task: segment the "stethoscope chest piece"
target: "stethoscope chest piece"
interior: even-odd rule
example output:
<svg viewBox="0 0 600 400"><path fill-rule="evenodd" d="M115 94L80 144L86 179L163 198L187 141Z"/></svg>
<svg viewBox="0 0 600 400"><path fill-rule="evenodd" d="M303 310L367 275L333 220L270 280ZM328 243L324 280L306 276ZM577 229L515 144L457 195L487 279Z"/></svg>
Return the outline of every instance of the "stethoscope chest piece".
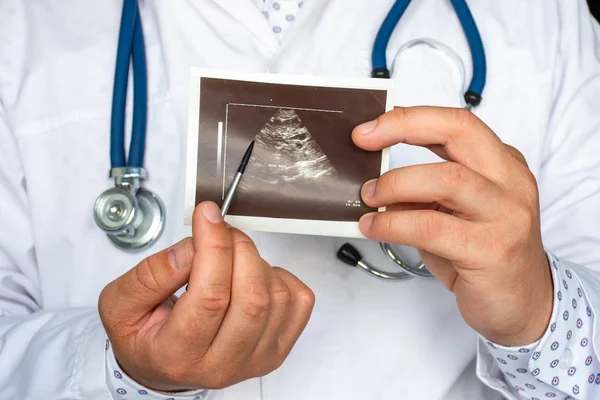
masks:
<svg viewBox="0 0 600 400"><path fill-rule="evenodd" d="M165 212L163 204L158 197L151 192L140 187L140 181L146 177L143 168L135 167L121 167L111 169L111 177L115 177L115 187L107 190L98 197L94 206L94 217L97 224L107 235L110 240L119 248L132 250L140 249L149 245L157 239L163 231L165 222Z"/></svg>

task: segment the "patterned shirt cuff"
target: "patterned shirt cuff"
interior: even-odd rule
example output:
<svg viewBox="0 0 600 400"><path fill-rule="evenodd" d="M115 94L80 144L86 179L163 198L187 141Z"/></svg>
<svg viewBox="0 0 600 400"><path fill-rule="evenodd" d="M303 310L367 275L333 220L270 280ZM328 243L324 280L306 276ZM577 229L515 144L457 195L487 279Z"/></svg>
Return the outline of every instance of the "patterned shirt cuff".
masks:
<svg viewBox="0 0 600 400"><path fill-rule="evenodd" d="M105 359L106 385L114 400L122 400L126 395L128 400L202 400L208 395L208 390L199 390L171 393L158 392L144 387L125 374L117 362L112 349L110 342L107 337L105 344Z"/></svg>
<svg viewBox="0 0 600 400"><path fill-rule="evenodd" d="M538 341L530 345L518 348L501 346L488 341L486 346L480 346L481 352L485 349L494 359L513 397L523 399L562 398L560 399L588 399L597 398L600 388L600 363L595 354L592 343L594 314L588 302L587 297L577 276L554 256L548 253L553 278L555 298L551 322L544 336ZM486 382L500 391L502 386L497 382Z"/></svg>

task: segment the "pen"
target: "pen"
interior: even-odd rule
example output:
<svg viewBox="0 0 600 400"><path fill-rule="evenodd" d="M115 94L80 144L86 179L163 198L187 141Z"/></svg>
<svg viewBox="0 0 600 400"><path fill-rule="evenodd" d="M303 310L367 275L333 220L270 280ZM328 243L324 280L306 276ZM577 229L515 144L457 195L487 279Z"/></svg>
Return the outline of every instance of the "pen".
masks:
<svg viewBox="0 0 600 400"><path fill-rule="evenodd" d="M221 213L222 217L225 217L234 195L240 182L246 167L250 159L254 145L254 139L249 145L243 157L236 173L233 181L228 190L221 208Z"/></svg>
<svg viewBox="0 0 600 400"><path fill-rule="evenodd" d="M241 178L250 159L254 145L254 139L248 147L245 153L239 166L233 181L228 190L221 208L221 214L224 218L230 205L237 188L241 180ZM188 290L189 283L185 286L185 290Z"/></svg>

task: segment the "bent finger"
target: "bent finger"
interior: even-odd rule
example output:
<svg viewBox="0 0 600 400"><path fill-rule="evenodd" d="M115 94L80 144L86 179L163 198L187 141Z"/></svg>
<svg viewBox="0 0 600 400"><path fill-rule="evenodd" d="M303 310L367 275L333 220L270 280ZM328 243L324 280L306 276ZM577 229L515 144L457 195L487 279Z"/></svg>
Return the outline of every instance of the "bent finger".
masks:
<svg viewBox="0 0 600 400"><path fill-rule="evenodd" d="M260 256L253 242L247 235L236 229L231 229L234 254L234 261L231 296L231 302L218 333L211 347L211 352L222 360L228 360L232 365L248 357L255 347L265 327L271 304L271 299L269 291L269 271L270 267Z"/></svg>
<svg viewBox="0 0 600 400"><path fill-rule="evenodd" d="M371 207L381 207L399 203L437 203L467 216L481 219L485 219L502 212L502 192L496 185L481 175L466 167L454 162L443 162L411 166L395 169L386 173L379 178L368 182L362 187L361 194L364 202Z"/></svg>
<svg viewBox="0 0 600 400"><path fill-rule="evenodd" d="M291 292L283 280L273 267L271 268L270 275L270 285L269 289L271 298L271 305L265 326L263 331L254 350L255 354L266 354L270 349L277 348L279 338L283 329L284 324L288 317L288 313L291 306Z"/></svg>
<svg viewBox="0 0 600 400"><path fill-rule="evenodd" d="M425 250L447 259L458 262L479 259L479 253L478 237L479 231L476 224L445 213L429 210L420 210L417 211L375 212L366 214L360 219L359 224L361 231L367 238L382 242L400 244Z"/></svg>
<svg viewBox="0 0 600 400"><path fill-rule="evenodd" d="M283 269L274 267L274 269L289 289L291 297L290 300L290 308L279 338L278 346L280 353L286 356L291 350L308 323L315 303L315 295L301 280L291 273Z"/></svg>
<svg viewBox="0 0 600 400"><path fill-rule="evenodd" d="M495 180L503 177L506 162L511 159L508 150L496 134L471 112L463 109L453 108L418 106L420 107L397 108L382 115L374 121L366 123L355 128L352 134L353 139L356 145L366 150L379 150L400 143L425 147L440 145L442 149L435 147L435 152L439 155L446 155L450 159L466 166Z"/></svg>

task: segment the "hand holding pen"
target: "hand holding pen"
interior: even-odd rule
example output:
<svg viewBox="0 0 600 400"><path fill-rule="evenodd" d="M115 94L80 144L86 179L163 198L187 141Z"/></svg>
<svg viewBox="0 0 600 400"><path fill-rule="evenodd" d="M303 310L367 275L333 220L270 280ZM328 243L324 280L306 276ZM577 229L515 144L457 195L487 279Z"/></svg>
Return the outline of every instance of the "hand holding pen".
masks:
<svg viewBox="0 0 600 400"><path fill-rule="evenodd" d="M314 303L314 296L311 290L292 274L280 268L272 267L262 259L253 241L239 230L227 227L217 205L212 202L203 202L195 208L192 225L193 235L173 246L149 257L105 287L100 297L100 315L118 363L128 375L143 385L159 391L176 391L200 388L214 389L223 388L253 377L264 376L280 366L291 350L309 320ZM189 288L179 299L173 294L188 281Z"/></svg>

